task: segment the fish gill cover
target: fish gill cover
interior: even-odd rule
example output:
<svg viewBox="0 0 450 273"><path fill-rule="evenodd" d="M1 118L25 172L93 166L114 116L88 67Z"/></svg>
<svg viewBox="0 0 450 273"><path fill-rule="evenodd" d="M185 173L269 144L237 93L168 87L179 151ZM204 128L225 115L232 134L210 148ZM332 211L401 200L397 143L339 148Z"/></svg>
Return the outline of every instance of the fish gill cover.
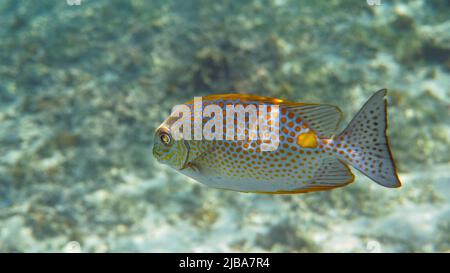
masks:
<svg viewBox="0 0 450 273"><path fill-rule="evenodd" d="M267 1L119 1L93 0L29 1L3 0L0 4L0 251L78 251L93 252L116 251L182 251L369 252L378 251L450 252L450 123L450 25L448 1L378 1L314 1L279 0ZM282 196L247 194L211 189L200 185L156 162L151 153L154 131L175 105L199 96L228 91L274 97L295 101L337 104L345 114L342 124L346 124L370 95L380 88L388 88L390 141L403 187L396 190L389 190L368 182L368 178L356 172L357 182L338 190L310 194Z"/></svg>

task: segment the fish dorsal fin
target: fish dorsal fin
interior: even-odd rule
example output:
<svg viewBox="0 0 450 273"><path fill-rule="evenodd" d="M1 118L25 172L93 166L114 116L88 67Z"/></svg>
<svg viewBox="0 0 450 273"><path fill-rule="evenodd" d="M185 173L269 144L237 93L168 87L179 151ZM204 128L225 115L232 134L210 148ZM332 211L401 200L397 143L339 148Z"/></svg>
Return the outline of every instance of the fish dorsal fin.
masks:
<svg viewBox="0 0 450 273"><path fill-rule="evenodd" d="M238 100L242 102L255 102L280 105L280 107L284 107L295 114L297 116L306 121L309 127L320 137L330 137L334 134L341 119L342 113L338 107L332 105L291 102L275 98L245 94L218 94L216 95L210 95L201 97L203 102L216 101ZM192 100L184 103L188 105L193 103L195 101Z"/></svg>
<svg viewBox="0 0 450 273"><path fill-rule="evenodd" d="M246 94L235 94L231 93L229 94L216 94L212 95L202 96L202 101L206 102L211 101L219 101L217 100L230 101L239 100L243 102L257 102L271 104L279 104L285 102L285 101L275 98L256 95ZM186 104L192 104L195 100L191 100L185 103Z"/></svg>
<svg viewBox="0 0 450 273"><path fill-rule="evenodd" d="M342 162L339 159L332 157L328 158L325 158L320 166L317 170L313 178L313 186L329 187L332 188L342 186L347 184L353 182L354 176L347 165Z"/></svg>
<svg viewBox="0 0 450 273"><path fill-rule="evenodd" d="M299 117L306 122L309 127L320 137L325 138L330 138L334 135L342 116L341 110L337 107L332 105L320 104L287 104L286 107L287 110L293 112L295 116Z"/></svg>

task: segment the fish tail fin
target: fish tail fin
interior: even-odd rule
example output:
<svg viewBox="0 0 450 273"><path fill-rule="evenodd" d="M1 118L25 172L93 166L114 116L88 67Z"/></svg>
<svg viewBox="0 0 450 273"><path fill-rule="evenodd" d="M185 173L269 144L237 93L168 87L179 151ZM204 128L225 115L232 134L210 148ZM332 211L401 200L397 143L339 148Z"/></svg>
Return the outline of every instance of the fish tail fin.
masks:
<svg viewBox="0 0 450 273"><path fill-rule="evenodd" d="M377 183L383 186L392 188L401 186L396 170L394 161L390 149L388 139L386 134L387 124L387 112L386 89L382 89L375 93L365 104L352 120L344 131L335 139L335 144L341 149L337 156L343 161L352 166L370 178Z"/></svg>

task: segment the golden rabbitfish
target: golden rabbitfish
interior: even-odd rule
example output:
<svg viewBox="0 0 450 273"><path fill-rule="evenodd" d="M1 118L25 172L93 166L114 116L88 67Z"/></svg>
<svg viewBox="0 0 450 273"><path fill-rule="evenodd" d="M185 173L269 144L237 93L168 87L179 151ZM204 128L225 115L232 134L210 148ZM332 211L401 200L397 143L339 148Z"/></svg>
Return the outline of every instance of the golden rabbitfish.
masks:
<svg viewBox="0 0 450 273"><path fill-rule="evenodd" d="M302 193L337 188L353 182L354 176L348 166L352 166L379 184L386 187L399 187L401 184L398 178L386 135L387 123L387 110L386 89L377 92L370 98L345 129L339 134L334 134L341 118L341 111L336 107L331 105L290 102L272 98L250 95L237 94L215 95L202 97L204 106L211 104L219 105L224 111L227 105L243 104L248 105L279 105L279 147L273 151L260 151L261 140L181 140L175 141L171 134L171 127L176 119L172 115L156 130L153 152L158 161L169 165L184 174L204 184L217 188L246 192L267 193ZM193 101L185 103L192 108Z"/></svg>

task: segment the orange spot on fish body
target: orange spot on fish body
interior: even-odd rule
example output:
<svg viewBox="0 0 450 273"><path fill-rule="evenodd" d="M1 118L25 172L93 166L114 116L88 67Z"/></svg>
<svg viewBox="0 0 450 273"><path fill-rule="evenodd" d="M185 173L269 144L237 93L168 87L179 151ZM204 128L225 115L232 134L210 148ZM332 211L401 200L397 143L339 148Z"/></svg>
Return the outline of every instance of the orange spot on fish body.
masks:
<svg viewBox="0 0 450 273"><path fill-rule="evenodd" d="M297 143L300 147L305 148L316 148L318 145L317 136L312 131L308 131L308 132L300 134L297 138Z"/></svg>

